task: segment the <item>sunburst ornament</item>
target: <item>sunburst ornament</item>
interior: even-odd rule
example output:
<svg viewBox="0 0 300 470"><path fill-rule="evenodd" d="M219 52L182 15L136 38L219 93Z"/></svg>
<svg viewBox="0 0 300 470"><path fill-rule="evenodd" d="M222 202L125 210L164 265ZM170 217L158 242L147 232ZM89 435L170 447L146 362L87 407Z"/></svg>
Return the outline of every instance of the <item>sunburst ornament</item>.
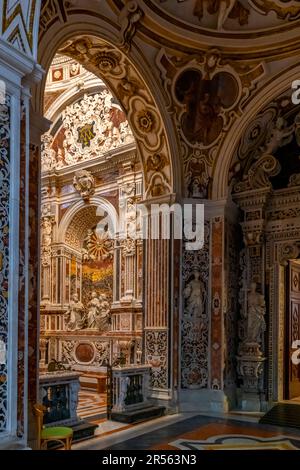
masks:
<svg viewBox="0 0 300 470"><path fill-rule="evenodd" d="M87 235L84 240L83 251L83 256L85 260L91 260L100 261L112 258L113 254L113 240L109 237L108 232L104 231L97 231L90 229L88 229Z"/></svg>

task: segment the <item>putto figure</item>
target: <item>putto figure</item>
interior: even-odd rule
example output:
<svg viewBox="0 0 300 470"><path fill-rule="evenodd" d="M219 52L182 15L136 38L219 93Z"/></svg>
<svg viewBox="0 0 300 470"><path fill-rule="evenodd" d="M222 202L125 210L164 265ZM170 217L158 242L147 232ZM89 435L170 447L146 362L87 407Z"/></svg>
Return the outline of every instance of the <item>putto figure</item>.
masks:
<svg viewBox="0 0 300 470"><path fill-rule="evenodd" d="M95 182L94 178L90 172L86 170L80 170L75 173L73 180L73 185L76 190L80 193L81 197L85 200L89 200L89 198L93 195L95 191L94 186L95 188Z"/></svg>

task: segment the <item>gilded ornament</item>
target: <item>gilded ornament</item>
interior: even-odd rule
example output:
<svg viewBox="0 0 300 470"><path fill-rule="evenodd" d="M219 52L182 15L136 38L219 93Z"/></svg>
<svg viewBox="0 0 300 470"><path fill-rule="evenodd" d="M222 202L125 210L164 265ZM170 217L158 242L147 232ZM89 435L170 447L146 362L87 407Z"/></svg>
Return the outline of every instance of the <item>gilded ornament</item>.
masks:
<svg viewBox="0 0 300 470"><path fill-rule="evenodd" d="M118 60L117 59L113 54L109 54L105 52L100 52L93 56L92 62L105 74L110 73L112 70L116 68L118 64Z"/></svg>

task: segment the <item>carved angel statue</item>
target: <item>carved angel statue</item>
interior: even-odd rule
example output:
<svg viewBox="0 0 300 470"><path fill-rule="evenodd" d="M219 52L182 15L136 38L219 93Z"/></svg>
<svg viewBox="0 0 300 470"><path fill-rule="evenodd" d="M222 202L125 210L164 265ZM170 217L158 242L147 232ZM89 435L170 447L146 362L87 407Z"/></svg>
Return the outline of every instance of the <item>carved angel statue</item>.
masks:
<svg viewBox="0 0 300 470"><path fill-rule="evenodd" d="M247 299L248 303L247 313L247 327L246 342L260 343L263 332L266 330L265 316L266 310L264 296L256 291L256 283L252 281L250 288Z"/></svg>
<svg viewBox="0 0 300 470"><path fill-rule="evenodd" d="M73 294L69 307L66 313L65 312L65 317L67 325L67 329L73 331L83 329L85 325L86 320L85 311L83 304L79 300L78 294Z"/></svg>
<svg viewBox="0 0 300 470"><path fill-rule="evenodd" d="M278 149L278 148L283 146L291 142L293 138L293 136L295 129L295 125L287 126L287 123L285 119L280 116L276 121L274 126L268 139L265 144L261 149L264 154L273 155Z"/></svg>
<svg viewBox="0 0 300 470"><path fill-rule="evenodd" d="M197 318L201 317L204 313L205 292L204 285L200 278L201 274L200 274L199 270L195 269L193 274L194 278L190 280L184 290L184 297L186 301L185 314L192 318Z"/></svg>

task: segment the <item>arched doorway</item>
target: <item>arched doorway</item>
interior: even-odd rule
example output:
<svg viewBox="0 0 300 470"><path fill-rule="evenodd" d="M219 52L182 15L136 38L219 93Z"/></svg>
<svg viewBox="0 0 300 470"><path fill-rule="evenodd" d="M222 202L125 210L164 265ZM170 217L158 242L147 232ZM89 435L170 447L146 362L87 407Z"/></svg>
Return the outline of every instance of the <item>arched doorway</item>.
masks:
<svg viewBox="0 0 300 470"><path fill-rule="evenodd" d="M265 411L275 402L286 400L295 395L298 384L298 369L291 364L292 344L298 334L297 290L290 285L297 276L297 266L299 231L299 213L297 207L299 203L299 173L297 125L299 109L291 102L291 92L287 86L287 80L296 73L294 69L276 81L279 92L275 97L270 87L265 91L271 95L269 103L255 110L255 102L249 111L254 117L249 121L249 115L239 124L243 131L234 137L235 151L216 168L219 180L215 182L215 191L228 197L228 192L239 210L234 224L240 231L240 242L234 245L239 264L238 275L239 284L236 294L239 299L235 319L235 333L238 340L235 346L236 356L233 361L236 377L236 401L233 407L250 411ZM222 182L227 173L227 183L222 186ZM230 329L225 333L230 336ZM290 391L294 387L295 392Z"/></svg>
<svg viewBox="0 0 300 470"><path fill-rule="evenodd" d="M48 69L55 53L59 50L61 54L67 55L104 80L118 100L127 117L136 141L137 150L144 180L144 187L141 199L145 206L155 203L172 203L176 197L174 189L179 186L175 182L175 168L170 157L176 144L176 139L169 139L172 132L166 113L162 106L158 106L155 95L156 91L152 84L148 84L134 63L137 59L133 53L133 59L112 44L112 36L108 34L110 42L106 40L105 28L99 33L101 24L93 24L92 17L88 18L86 25L78 24L75 16L69 24L61 26L58 21L50 25L49 30L41 32L40 45L40 55L42 66ZM143 348L142 362L152 366L151 385L153 398L164 403L168 407L176 403L176 385L178 369L177 343L178 335L176 315L178 315L178 291L174 289L174 281L178 287L179 271L174 271L175 250L179 253L179 245L175 248L173 240L158 240L144 241L144 278L142 291L144 291L143 324ZM33 101L39 114L42 112L40 104L45 82L38 86L33 97ZM160 273L160 278L165 280L163 290L152 273L155 269ZM169 263L169 256L173 261ZM77 33L81 30L82 34Z"/></svg>

